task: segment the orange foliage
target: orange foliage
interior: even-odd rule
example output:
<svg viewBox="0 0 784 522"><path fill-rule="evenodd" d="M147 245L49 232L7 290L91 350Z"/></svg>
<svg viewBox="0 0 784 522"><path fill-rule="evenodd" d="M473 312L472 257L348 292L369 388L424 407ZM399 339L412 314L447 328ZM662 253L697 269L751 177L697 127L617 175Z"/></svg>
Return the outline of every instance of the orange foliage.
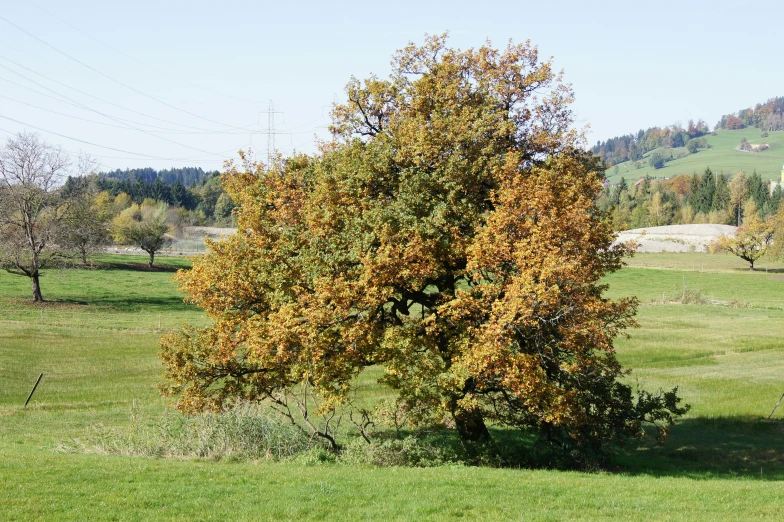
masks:
<svg viewBox="0 0 784 522"><path fill-rule="evenodd" d="M594 160L579 149L580 135L570 130L570 91L528 43L497 51L487 46L462 52L446 48L444 37L434 37L421 47L409 46L395 57L393 75L387 80L352 81L347 87L348 102L333 109L333 140L316 157L296 156L271 167L257 164L229 165L223 183L238 205L238 234L211 246L190 270L177 276L189 299L205 309L215 324L203 330L185 329L164 338L162 354L166 367L165 393L179 395L178 407L185 411L216 410L229 400L272 398L289 386L306 381L320 395L322 412L345 402L355 376L370 364L386 369L382 382L397 391L399 403L414 423L455 425L464 441L487 441L486 420L540 433L551 442L583 448L601 446L609 440L639 434L642 420L670 420L676 396L652 397L635 402L628 387L618 382L623 373L614 355L613 337L634 322L635 300L611 301L603 297L602 276L619 268L628 248L613 245L613 230L593 203L603 180Z"/></svg>

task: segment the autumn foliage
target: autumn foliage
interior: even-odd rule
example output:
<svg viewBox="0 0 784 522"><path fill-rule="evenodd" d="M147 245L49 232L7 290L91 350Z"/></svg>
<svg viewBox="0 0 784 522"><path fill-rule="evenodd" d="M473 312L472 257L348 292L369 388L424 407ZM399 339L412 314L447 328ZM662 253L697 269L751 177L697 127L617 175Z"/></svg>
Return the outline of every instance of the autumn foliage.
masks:
<svg viewBox="0 0 784 522"><path fill-rule="evenodd" d="M636 394L620 380L624 375L613 350L613 338L633 324L634 299L607 300L601 278L620 267L628 248L614 245L611 226L593 204L602 180L600 165L580 148L580 135L571 129L571 90L528 43L495 50L488 46L462 51L446 48L444 37L433 37L420 47L411 45L395 55L390 79L350 80L346 102L333 108L333 139L315 156L298 155L267 166L247 161L227 168L223 184L237 204L238 233L222 241L209 243L210 251L177 278L191 301L203 307L214 323L203 329L185 328L166 337L161 346L166 369L165 393L178 397L177 406L182 411L218 410L235 399L280 401L283 391L306 384L318 395L321 413L343 407L357 376L367 366L378 365L386 370L381 382L397 392L397 405L414 425L454 427L467 445L491 442L488 425L512 427L537 435L544 443L578 454L604 449L609 443L640 435L643 421L668 423L681 411L674 391L662 395Z"/></svg>

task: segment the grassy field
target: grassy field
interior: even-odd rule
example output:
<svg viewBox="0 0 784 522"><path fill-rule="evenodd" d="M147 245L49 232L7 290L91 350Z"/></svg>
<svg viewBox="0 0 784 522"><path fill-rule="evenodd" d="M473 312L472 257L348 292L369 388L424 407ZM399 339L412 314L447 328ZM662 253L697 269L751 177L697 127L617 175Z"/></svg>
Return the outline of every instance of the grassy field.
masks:
<svg viewBox="0 0 784 522"><path fill-rule="evenodd" d="M718 130L715 136L705 136L710 148L700 150L696 153L668 162L660 169L653 169L648 162L648 155L640 162L643 168L636 169L631 161L618 164L618 173L611 167L607 172L608 179L612 182L618 182L622 176L628 180L634 180L648 175L657 178L672 177L682 174L702 173L708 166L716 173L734 174L740 170L750 174L756 169L763 179L771 179L780 180L782 165L784 165L784 132L769 132L767 138L761 138L761 131L752 127L740 130ZM752 153L735 150L744 136L752 144L766 143L771 147L764 151ZM677 152L686 149L673 149L673 156L677 157Z"/></svg>
<svg viewBox="0 0 784 522"><path fill-rule="evenodd" d="M630 378L647 387L679 386L693 410L673 428L665 445L649 443L627 449L619 456L614 470L597 473L499 469L446 466L426 469L373 467L300 460L279 462L186 460L65 453L61 445L89 438L94 426L127 428L132 410L147 420L160 416L168 406L154 388L162 371L156 355L159 332L186 322L204 324L202 312L184 303L171 278L174 269L188 265L183 259L160 258L160 270L148 271L140 257L110 256L98 270L47 271L41 285L48 304L34 307L28 299L29 286L23 278L0 273L0 520L445 520L450 519L529 520L593 519L654 520L781 519L784 473L784 410L765 420L784 389L784 265L771 264L751 273L735 257L692 254L638 254L624 270L608 278L610 297L635 295L640 299L639 328L617 343L621 362L634 370ZM685 285L706 297L703 305L675 304ZM28 409L21 407L39 371L46 374Z"/></svg>

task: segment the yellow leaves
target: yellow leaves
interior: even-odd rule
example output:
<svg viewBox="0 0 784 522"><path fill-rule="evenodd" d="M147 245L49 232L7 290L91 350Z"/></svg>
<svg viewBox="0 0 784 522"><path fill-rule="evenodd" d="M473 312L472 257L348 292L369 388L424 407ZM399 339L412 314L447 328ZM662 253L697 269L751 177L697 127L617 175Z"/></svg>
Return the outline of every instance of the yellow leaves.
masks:
<svg viewBox="0 0 784 522"><path fill-rule="evenodd" d="M465 51L447 49L443 35L400 52L391 79L352 80L346 88L348 100L333 109L335 142L324 144L318 157L297 156L267 167L245 161L242 166L228 165L223 184L238 204L238 234L208 247L212 250L178 278L191 300L203 307L216 322L211 328L167 339L163 343L172 393L181 392L186 407L211 407L235 393L265 397L298 383L308 383L330 408L346 398L356 374L371 363L385 367L383 382L395 389L413 421L442 423L449 414L462 435L468 431L466 411L483 427L483 417L514 427L564 426L575 429L597 421L585 412L629 406L609 386L621 372L612 349L613 336L630 325L636 303L603 300L600 278L619 267L626 249L612 247L613 233L592 202L601 185L594 160L572 146L580 138L569 131L569 87L563 86L529 43L497 51L486 46Z"/></svg>
<svg viewBox="0 0 784 522"><path fill-rule="evenodd" d="M722 236L712 243L710 248L712 253L725 251L744 259L750 263L750 268L754 269L754 262L766 254L773 240L777 222L772 219L765 221L760 219L752 202L751 212L747 213L744 224L736 230L735 237Z"/></svg>

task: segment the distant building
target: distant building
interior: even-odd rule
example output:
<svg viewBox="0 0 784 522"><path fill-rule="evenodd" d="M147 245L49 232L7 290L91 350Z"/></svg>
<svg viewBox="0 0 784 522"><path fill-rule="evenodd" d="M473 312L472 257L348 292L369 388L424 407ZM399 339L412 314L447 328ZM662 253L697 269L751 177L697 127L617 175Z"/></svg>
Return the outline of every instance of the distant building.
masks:
<svg viewBox="0 0 784 522"><path fill-rule="evenodd" d="M776 187L781 186L783 190L784 188L784 165L782 168L781 177L780 181L776 181L774 180L770 182L770 193L772 194Z"/></svg>

